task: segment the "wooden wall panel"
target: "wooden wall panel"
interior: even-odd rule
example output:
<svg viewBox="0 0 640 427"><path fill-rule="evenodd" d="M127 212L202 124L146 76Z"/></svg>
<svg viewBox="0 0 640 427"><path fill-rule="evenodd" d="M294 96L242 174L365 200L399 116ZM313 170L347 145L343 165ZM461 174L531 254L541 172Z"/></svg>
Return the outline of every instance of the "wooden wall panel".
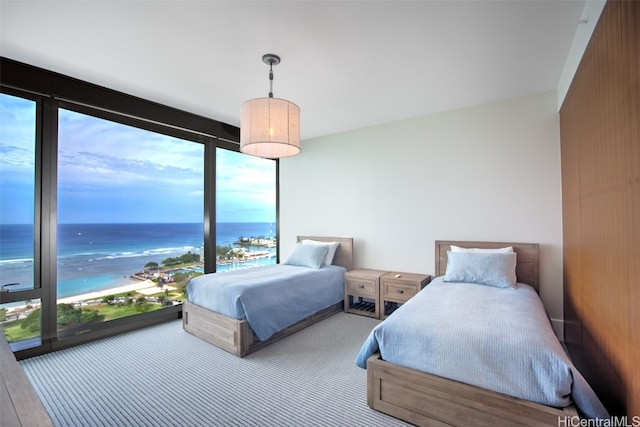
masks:
<svg viewBox="0 0 640 427"><path fill-rule="evenodd" d="M640 41L640 8L636 2L624 2L621 6L622 28L623 62L623 68L626 72L627 94L623 99L623 105L631 120L625 128L628 133L625 146L627 189L627 228L629 235L627 242L629 296L628 305L630 327L628 340L630 349L629 364L630 369L635 370L635 380L628 383L627 388L627 410L629 414L640 415L640 383L638 371L640 366L640 314L640 243L640 186Z"/></svg>
<svg viewBox="0 0 640 427"><path fill-rule="evenodd" d="M619 380L629 374L628 363L628 349L629 316L628 311L620 308L626 306L628 295L626 244L620 244L626 241L624 201L625 197L624 190L618 189L585 197L581 201L581 259L582 267L579 285L581 289L581 301L578 309L582 319L582 360L585 365L583 369L590 378L591 386L599 390L599 395L604 404L616 412L624 411L625 392Z"/></svg>
<svg viewBox="0 0 640 427"><path fill-rule="evenodd" d="M563 212L565 341L571 357L613 415L640 416L640 280L640 124L639 91L640 61L640 2L610 0L605 7L575 76L560 113L563 196Z"/></svg>
<svg viewBox="0 0 640 427"><path fill-rule="evenodd" d="M581 274L581 222L575 219L580 218L580 199L564 200L562 205L563 217L563 253L564 267L563 271L564 331L564 342L568 350L573 356L574 363L579 367L585 366L582 362L582 323L577 311L578 305L582 299L582 289L579 285Z"/></svg>
<svg viewBox="0 0 640 427"><path fill-rule="evenodd" d="M626 242L626 229L625 194L624 190L616 190L584 198L581 202L582 245L581 249L582 265L581 275L582 305L585 314L583 323L600 343L607 354L616 355L619 363L624 363L624 358L615 353L625 354L626 344L628 328L628 319L626 311L619 309L627 304L627 245L620 242ZM598 316L589 316L592 312Z"/></svg>
<svg viewBox="0 0 640 427"><path fill-rule="evenodd" d="M562 193L563 203L570 201L579 201L580 197L580 141L584 140L588 135L588 129L582 125L582 121L579 114L564 114L561 119L561 125L560 129L561 139L561 151ZM582 92L565 100L563 108L569 111L574 112L579 109L584 103L584 93ZM576 211L572 211L571 217L579 218L579 204Z"/></svg>
<svg viewBox="0 0 640 427"><path fill-rule="evenodd" d="M640 415L640 365L640 246L638 242L640 242L640 177L636 175L633 183L627 193L629 202L628 215L628 227L630 234L627 243L629 261L628 266L629 298L627 304L627 310L630 316L629 321L630 325L628 341L630 350L629 357L629 367L632 371L633 380L627 383L627 410L629 414ZM636 165L640 164L640 157L636 146ZM640 141L640 135L638 135L636 141Z"/></svg>
<svg viewBox="0 0 640 427"><path fill-rule="evenodd" d="M617 11L604 11L597 29L597 38L593 38L589 46L589 56L585 55L580 72L584 71L581 99L582 99L580 122L584 129L580 143L580 191L581 197L606 191L612 188L624 186L624 167L622 126L624 122L623 107L621 101L624 91L624 86L621 78L622 70L622 51L619 40L620 21Z"/></svg>

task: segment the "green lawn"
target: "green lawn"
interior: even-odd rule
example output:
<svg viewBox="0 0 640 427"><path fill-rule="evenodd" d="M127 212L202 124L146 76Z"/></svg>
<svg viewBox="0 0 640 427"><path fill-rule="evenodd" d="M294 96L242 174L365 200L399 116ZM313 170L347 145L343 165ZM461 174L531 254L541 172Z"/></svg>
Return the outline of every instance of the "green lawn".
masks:
<svg viewBox="0 0 640 427"><path fill-rule="evenodd" d="M97 310L97 315L98 321L103 322L139 314L143 312L158 310L166 307L160 304L148 302L141 305L136 305L136 299L143 295L134 293L126 294L114 294L114 298L123 297L129 297L134 300L131 304L112 304L102 303L83 306L83 309ZM9 342L19 341L40 336L40 331L31 331L21 326L25 319L23 319L5 322L0 325L4 334ZM184 295L180 290L168 292L167 299L177 301L184 301ZM82 323L72 323L60 328L62 330L78 327ZM164 291L159 288L157 293L145 297L164 295Z"/></svg>

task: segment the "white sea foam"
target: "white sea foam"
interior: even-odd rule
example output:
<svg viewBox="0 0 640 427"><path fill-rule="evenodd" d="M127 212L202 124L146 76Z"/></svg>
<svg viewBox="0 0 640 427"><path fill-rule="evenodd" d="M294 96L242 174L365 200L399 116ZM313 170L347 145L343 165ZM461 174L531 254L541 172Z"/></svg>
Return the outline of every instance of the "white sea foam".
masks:
<svg viewBox="0 0 640 427"><path fill-rule="evenodd" d="M4 259L0 260L0 264L10 264L14 263L18 264L29 263L33 263L33 258L18 258L14 259Z"/></svg>

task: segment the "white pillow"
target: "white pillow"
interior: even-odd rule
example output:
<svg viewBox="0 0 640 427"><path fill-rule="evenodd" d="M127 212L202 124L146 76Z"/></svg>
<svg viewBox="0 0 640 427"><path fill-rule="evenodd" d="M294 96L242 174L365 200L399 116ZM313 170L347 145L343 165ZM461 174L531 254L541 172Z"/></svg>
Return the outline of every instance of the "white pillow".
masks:
<svg viewBox="0 0 640 427"><path fill-rule="evenodd" d="M512 245L508 247L491 249L487 248L465 248L451 245L451 252L464 252L487 253L510 253L514 252Z"/></svg>
<svg viewBox="0 0 640 427"><path fill-rule="evenodd" d="M444 282L461 282L474 283L503 288L516 288L516 275L515 271L517 256L516 252L508 253L500 253L454 252L448 251L448 261L445 275L443 279Z"/></svg>
<svg viewBox="0 0 640 427"><path fill-rule="evenodd" d="M328 247L328 250L324 260L324 265L331 265L337 249L340 243L338 242L327 242L317 241L309 239L305 239L300 242L303 244L313 245L326 246Z"/></svg>

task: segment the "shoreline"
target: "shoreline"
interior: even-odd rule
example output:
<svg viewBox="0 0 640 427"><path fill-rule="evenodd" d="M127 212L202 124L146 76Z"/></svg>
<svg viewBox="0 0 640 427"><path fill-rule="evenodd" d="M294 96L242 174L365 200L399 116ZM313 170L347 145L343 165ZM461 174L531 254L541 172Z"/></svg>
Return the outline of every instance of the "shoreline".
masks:
<svg viewBox="0 0 640 427"><path fill-rule="evenodd" d="M233 226L225 228L221 234L227 238L224 241L231 247L235 247L235 250L241 250L246 256L242 259L224 260L216 259L216 265L219 271L238 268L257 263L257 265L261 265L264 259L268 260L277 256L273 249L277 244L277 240L270 229L268 235L261 229L258 233L258 228L264 228L263 225L272 223L253 222L251 223L216 223L216 225ZM160 289L156 282L151 281L151 275L138 275L139 271L126 277L113 280L114 287L100 288L110 285L101 277L87 285L80 283L71 283L68 287L72 289L76 292L80 291L81 293L60 298L55 301L59 304L76 304L103 299L106 296L114 294L125 294L129 292L148 294L160 293ZM97 231L103 232L110 227L125 228L135 225L134 231L138 232L139 227L143 228L139 233L145 240L148 236L148 228L152 231L157 224L106 224L59 224L67 229L69 236L75 237L87 235L86 229L92 230L96 227ZM20 311L31 305L31 306L40 307L40 299L20 301L8 303L5 307L8 312ZM176 256L189 248L189 252L200 253L203 246L178 244L176 247L169 245L171 251L170 256L174 251ZM136 258L146 257L150 254L160 257L160 254L154 254L155 249L139 249L137 245L132 252L126 252ZM108 262L119 262L118 266L124 266L131 269L131 261L120 261L116 259ZM188 243L192 240L192 227L187 227ZM270 237L235 237L231 238L232 235L268 236ZM99 257L100 265L100 269L104 269L106 261ZM86 286L91 289L92 285L99 290L92 290L83 292L82 288ZM190 226L197 223L178 223L173 225ZM26 258L23 260L33 263L33 258ZM28 224L18 224L22 227L32 227ZM171 281L167 280L166 287L170 287ZM161 245L157 247L164 250L168 249ZM68 279L74 281L77 274L73 274L74 279ZM95 260L88 259L87 263ZM20 278L19 273L15 278ZM152 238L150 242L156 242ZM93 279L92 276L87 279ZM152 292L157 289L158 292ZM71 255L76 256L73 252ZM175 243L172 239L171 243ZM142 290L147 292L139 292ZM87 255L77 254L83 256Z"/></svg>
<svg viewBox="0 0 640 427"><path fill-rule="evenodd" d="M58 299L56 303L73 304L71 303L83 302L89 300L102 298L109 295L127 292L140 291L138 290L154 287L158 287L156 283L151 280L145 280L134 283L115 287L103 290L90 292L86 293Z"/></svg>
<svg viewBox="0 0 640 427"><path fill-rule="evenodd" d="M160 289L154 281L150 280L142 280L144 281L139 281L125 285L117 286L112 288L75 295L58 299L56 304L72 304L83 303L92 300L104 298L106 296L114 294L129 292L138 292L155 288ZM18 306L7 307L7 311L10 313L16 310L20 310L25 309L26 305L27 304L17 305ZM32 304L35 306L40 306L39 302L38 304Z"/></svg>

